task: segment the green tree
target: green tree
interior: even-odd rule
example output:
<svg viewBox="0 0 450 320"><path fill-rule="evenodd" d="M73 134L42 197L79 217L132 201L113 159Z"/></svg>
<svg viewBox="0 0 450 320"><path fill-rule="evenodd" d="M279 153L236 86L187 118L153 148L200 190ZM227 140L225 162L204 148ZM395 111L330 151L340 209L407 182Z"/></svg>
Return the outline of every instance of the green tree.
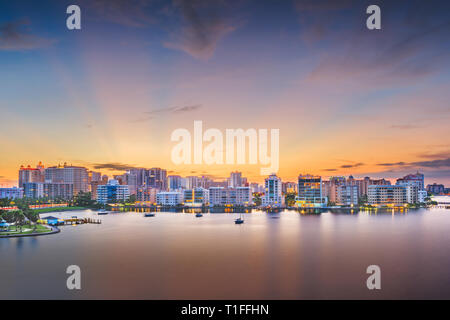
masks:
<svg viewBox="0 0 450 320"><path fill-rule="evenodd" d="M254 193L253 196L253 202L254 202L256 206L260 206L262 202L260 193Z"/></svg>
<svg viewBox="0 0 450 320"><path fill-rule="evenodd" d="M296 193L287 193L285 196L285 202L287 206L292 207L295 205L295 201Z"/></svg>

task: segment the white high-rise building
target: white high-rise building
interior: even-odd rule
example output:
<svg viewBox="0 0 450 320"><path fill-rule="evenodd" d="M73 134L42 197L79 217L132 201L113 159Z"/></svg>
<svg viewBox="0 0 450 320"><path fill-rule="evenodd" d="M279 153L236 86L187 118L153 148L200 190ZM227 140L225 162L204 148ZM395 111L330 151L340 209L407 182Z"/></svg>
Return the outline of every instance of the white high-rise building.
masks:
<svg viewBox="0 0 450 320"><path fill-rule="evenodd" d="M265 179L265 193L263 197L262 198L262 205L265 206L272 206L279 207L283 205L284 203L284 199L282 196L282 183L280 178L275 175L277 174L273 174L269 176L269 177Z"/></svg>

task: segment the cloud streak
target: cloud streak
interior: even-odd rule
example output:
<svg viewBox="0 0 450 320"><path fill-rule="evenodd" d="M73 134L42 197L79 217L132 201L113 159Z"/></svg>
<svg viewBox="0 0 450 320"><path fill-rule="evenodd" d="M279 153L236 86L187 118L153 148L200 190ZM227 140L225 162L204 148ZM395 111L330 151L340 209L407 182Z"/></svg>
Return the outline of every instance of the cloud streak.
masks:
<svg viewBox="0 0 450 320"><path fill-rule="evenodd" d="M48 39L44 38L33 35L24 31L24 27L30 25L30 21L26 20L19 20L6 23L0 26L0 50L11 51L15 51L32 50L47 47L51 45L55 41Z"/></svg>

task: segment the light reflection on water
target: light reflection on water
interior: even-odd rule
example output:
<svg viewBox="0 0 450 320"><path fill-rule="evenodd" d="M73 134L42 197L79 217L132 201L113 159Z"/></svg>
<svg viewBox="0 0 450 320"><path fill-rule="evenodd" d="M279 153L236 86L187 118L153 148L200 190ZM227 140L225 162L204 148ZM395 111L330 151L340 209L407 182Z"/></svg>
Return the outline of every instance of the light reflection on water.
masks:
<svg viewBox="0 0 450 320"><path fill-rule="evenodd" d="M232 222L239 214L205 213L201 219L190 213L156 213L155 217L144 217L142 212L120 212L98 217L93 211L61 212L60 217L89 216L103 220L101 225L62 226L59 234L28 238L0 239L0 263L1 275L0 298L63 298L208 299L298 299L445 298L450 299L450 210L421 210L404 213L372 213L336 214L328 212L315 215L302 215L297 212L266 213L258 212L244 214L244 225L236 225ZM82 291L70 291L66 289L66 267L72 264L80 265L82 272ZM372 264L381 266L382 291L369 291L366 287L366 267Z"/></svg>

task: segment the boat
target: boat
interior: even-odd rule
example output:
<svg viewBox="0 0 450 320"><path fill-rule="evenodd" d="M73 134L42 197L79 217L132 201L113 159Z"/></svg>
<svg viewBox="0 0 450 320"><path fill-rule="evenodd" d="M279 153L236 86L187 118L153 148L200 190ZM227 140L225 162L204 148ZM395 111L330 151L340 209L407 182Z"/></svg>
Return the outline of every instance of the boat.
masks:
<svg viewBox="0 0 450 320"><path fill-rule="evenodd" d="M240 213L239 219L238 217L235 221L235 224L243 224L244 222L244 220L242 218L242 213Z"/></svg>
<svg viewBox="0 0 450 320"><path fill-rule="evenodd" d="M100 209L97 213L99 215L105 215L109 213L109 212L104 209Z"/></svg>
<svg viewBox="0 0 450 320"><path fill-rule="evenodd" d="M202 213L198 213L194 216L198 217L202 217L204 215Z"/></svg>
<svg viewBox="0 0 450 320"><path fill-rule="evenodd" d="M152 212L148 212L147 214L146 212L144 216L147 217L154 217L155 215L156 214Z"/></svg>

